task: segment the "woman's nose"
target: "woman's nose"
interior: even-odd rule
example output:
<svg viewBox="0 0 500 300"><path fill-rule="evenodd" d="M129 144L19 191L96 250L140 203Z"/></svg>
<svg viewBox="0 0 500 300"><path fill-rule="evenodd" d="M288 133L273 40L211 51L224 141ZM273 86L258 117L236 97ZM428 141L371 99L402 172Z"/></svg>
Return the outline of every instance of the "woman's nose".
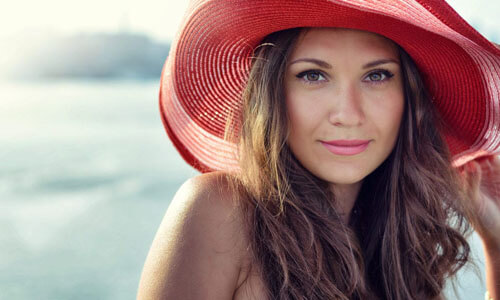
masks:
<svg viewBox="0 0 500 300"><path fill-rule="evenodd" d="M329 116L329 120L332 125L349 127L361 125L364 121L365 117L361 101L361 92L358 88L351 84L344 84L343 86L339 86L337 90L332 94L331 105Z"/></svg>

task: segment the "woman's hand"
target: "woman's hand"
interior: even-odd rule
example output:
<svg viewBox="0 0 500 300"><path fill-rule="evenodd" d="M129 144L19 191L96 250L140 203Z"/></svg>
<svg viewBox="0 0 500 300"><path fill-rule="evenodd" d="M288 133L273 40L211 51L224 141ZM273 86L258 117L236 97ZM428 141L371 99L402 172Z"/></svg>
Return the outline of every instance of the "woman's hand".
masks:
<svg viewBox="0 0 500 300"><path fill-rule="evenodd" d="M471 224L482 239L484 244L500 250L500 156L488 156L471 161L461 168L461 173L467 187L467 191L468 199L464 199L471 202L466 204L472 209Z"/></svg>

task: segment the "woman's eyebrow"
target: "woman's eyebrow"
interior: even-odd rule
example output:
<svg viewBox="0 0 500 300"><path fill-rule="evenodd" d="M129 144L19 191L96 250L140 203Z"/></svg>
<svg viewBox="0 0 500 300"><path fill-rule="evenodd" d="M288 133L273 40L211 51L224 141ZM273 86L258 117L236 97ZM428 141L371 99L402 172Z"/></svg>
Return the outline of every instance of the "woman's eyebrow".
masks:
<svg viewBox="0 0 500 300"><path fill-rule="evenodd" d="M313 63L323 68L329 69L333 67L328 63L322 60L311 58L300 58L293 61L288 65L290 65L301 62ZM368 64L363 65L363 69L365 69L369 68L383 64L390 63L394 63L399 64L399 61L392 59L380 59L375 61L367 63Z"/></svg>
<svg viewBox="0 0 500 300"><path fill-rule="evenodd" d="M369 68L383 64L390 63L394 63L399 64L399 61L392 59L381 59L371 62L368 63L363 66L363 69L365 69Z"/></svg>
<svg viewBox="0 0 500 300"><path fill-rule="evenodd" d="M324 61L318 59L310 58L301 58L293 61L288 65L291 65L300 62L306 62L315 64L323 68L328 69L332 68L332 66L328 63Z"/></svg>

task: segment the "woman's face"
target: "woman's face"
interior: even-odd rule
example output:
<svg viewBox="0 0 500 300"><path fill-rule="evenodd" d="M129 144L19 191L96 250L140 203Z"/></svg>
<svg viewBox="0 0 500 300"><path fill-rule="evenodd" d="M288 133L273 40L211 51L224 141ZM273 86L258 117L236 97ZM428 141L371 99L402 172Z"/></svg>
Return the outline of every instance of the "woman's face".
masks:
<svg viewBox="0 0 500 300"><path fill-rule="evenodd" d="M404 95L398 51L395 45L390 40L372 33L346 29L323 28L309 30L300 36L289 58L285 76L285 88L287 112L290 120L290 134L288 143L293 153L303 166L316 176L335 185L342 185L360 183L362 179L376 169L389 155L395 144L404 108ZM338 145L340 140L357 143L364 143L364 145L349 147Z"/></svg>

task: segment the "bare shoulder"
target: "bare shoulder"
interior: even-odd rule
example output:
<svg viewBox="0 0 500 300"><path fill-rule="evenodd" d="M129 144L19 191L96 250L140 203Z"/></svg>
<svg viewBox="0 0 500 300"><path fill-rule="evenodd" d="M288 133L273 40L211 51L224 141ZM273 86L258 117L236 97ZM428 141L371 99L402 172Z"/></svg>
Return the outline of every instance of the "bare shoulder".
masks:
<svg viewBox="0 0 500 300"><path fill-rule="evenodd" d="M246 241L243 228L243 221L239 207L225 174L220 172L215 172L197 176L186 181L179 189L170 204L156 234L144 266L138 292L137 299L232 299L238 284L242 264L246 256Z"/></svg>
<svg viewBox="0 0 500 300"><path fill-rule="evenodd" d="M228 212L234 212L234 211L238 204L234 194L230 187L230 183L227 174L222 172L213 172L209 173L205 173L189 179L181 186L173 200L172 204L179 199L185 204L188 205L200 206L207 205Z"/></svg>

